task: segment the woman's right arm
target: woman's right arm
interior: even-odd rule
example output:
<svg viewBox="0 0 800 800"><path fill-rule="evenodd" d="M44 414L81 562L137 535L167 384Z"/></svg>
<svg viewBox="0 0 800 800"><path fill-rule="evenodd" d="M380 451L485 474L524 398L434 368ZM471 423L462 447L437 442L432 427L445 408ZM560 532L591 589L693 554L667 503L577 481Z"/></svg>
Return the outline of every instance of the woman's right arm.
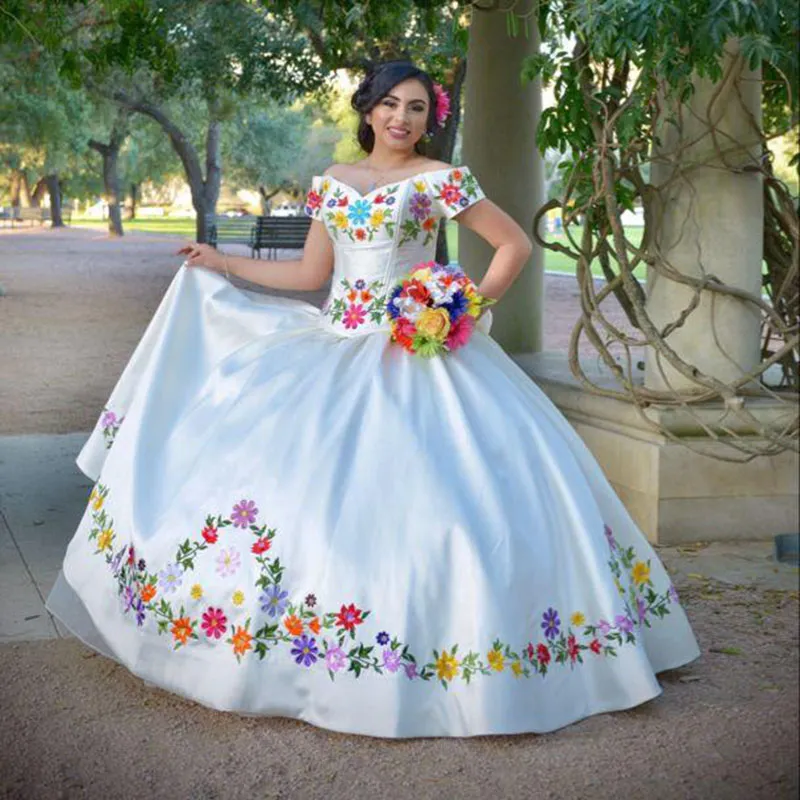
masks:
<svg viewBox="0 0 800 800"><path fill-rule="evenodd" d="M305 242L302 259L296 260L284 260L272 261L252 259L244 256L224 255L207 244L190 243L179 250L177 254L186 256L186 264L191 267L201 266L223 274L228 273L250 282L273 289L302 291L320 289L325 283L333 268L334 255L331 240L322 222L313 220Z"/></svg>

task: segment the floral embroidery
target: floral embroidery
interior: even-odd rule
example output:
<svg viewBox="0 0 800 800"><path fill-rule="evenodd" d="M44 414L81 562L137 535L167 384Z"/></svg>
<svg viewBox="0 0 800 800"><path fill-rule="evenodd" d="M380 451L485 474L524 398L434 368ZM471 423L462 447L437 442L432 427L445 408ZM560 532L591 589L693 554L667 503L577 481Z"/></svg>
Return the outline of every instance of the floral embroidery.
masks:
<svg viewBox="0 0 800 800"><path fill-rule="evenodd" d="M413 182L413 192L410 197L408 209L410 217L404 220L401 226L401 236L398 247L409 241L414 241L424 234L423 246L427 246L434 238L438 225L438 219L433 215L432 200L428 193L424 181L418 180Z"/></svg>
<svg viewBox="0 0 800 800"><path fill-rule="evenodd" d="M118 431L125 417L118 417L116 413L106 408L105 407L100 419L100 424L106 444L106 448L110 448L113 444Z"/></svg>
<svg viewBox="0 0 800 800"><path fill-rule="evenodd" d="M477 181L471 172L457 168L450 171L444 180L434 184L435 195L452 214L457 213L477 200L483 198L478 186Z"/></svg>
<svg viewBox="0 0 800 800"><path fill-rule="evenodd" d="M340 234L344 234L352 241L372 241L376 234L384 230L390 237L394 235L395 222L394 216L397 199L396 194L400 187L399 183L392 186L384 187L377 193L358 198L351 201L347 192L348 187L340 186L328 193L328 198L324 204L324 217L329 223L328 227L334 238L338 239ZM306 204L306 212L313 217L323 198L311 191Z"/></svg>
<svg viewBox="0 0 800 800"><path fill-rule="evenodd" d="M352 282L346 278L342 278L339 283L339 288L334 293L331 300L326 306L323 313L330 316L334 322L341 322L346 329L354 330L367 322L382 323L385 314L386 298L382 281L375 280L368 283L363 279L358 279Z"/></svg>
<svg viewBox="0 0 800 800"><path fill-rule="evenodd" d="M534 673L544 677L554 664L574 668L588 657L614 657L622 646L637 644L637 628L651 625L651 618L664 618L679 598L672 584L663 593L656 592L650 577L650 562L638 560L633 547L620 548L608 526L604 532L611 553L608 564L622 597L624 612L588 625L583 611L573 611L566 629L557 608L547 607L533 631L542 637L517 649L497 638L483 656L477 650L460 653L458 644L435 651L425 663L419 662L407 645L383 629L374 638L377 646L358 640L357 633L367 622L371 614L353 602L341 604L338 611L318 611L316 595L307 593L301 603L292 603L289 591L281 587L285 571L279 560L267 556L277 531L256 523L258 511L254 502L244 500L234 506L230 517L208 515L197 539L187 539L179 545L174 560L157 571L148 570L144 559L137 560L133 545L122 545L112 556L115 533L106 505L109 488L97 483L89 499L92 521L88 539L96 544L96 553L103 556L116 580L124 615L131 614L139 628L152 618L160 635L171 635L175 650L200 640L213 644L225 642L238 662L250 652L262 659L276 647L288 647L290 657L302 668L325 667L331 679L345 669L357 678L366 670L380 675L402 673L410 680L437 681L445 688L458 678L468 684L476 675L491 676L509 671L514 678L530 678ZM192 612L161 595L174 595L194 568L196 557L216 544L221 530L235 528L271 545L254 554L258 576L255 582L262 616L259 628L250 617L242 625L233 624L225 609L213 604ZM217 556L217 563L242 559L236 547L227 547ZM195 582L188 593L194 602L203 599L203 587ZM230 595L233 607L244 604L245 593L239 588ZM238 523L244 508L251 520L244 530ZM212 543L202 534L212 529L218 534Z"/></svg>

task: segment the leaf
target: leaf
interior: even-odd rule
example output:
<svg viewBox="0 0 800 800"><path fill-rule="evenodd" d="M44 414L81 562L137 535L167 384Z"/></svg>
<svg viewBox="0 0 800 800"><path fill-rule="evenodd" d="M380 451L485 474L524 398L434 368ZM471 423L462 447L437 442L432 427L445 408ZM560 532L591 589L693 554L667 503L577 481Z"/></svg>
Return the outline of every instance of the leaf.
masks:
<svg viewBox="0 0 800 800"><path fill-rule="evenodd" d="M734 647L729 647L713 648L713 647L709 649L709 652L730 655L741 655L742 653L741 649Z"/></svg>

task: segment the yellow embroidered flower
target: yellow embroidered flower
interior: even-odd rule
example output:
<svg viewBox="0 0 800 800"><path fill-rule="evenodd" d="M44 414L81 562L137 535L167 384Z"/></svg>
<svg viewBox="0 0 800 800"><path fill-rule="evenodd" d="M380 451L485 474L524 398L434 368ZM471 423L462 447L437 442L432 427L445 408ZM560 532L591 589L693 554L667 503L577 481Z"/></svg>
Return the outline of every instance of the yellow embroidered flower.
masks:
<svg viewBox="0 0 800 800"><path fill-rule="evenodd" d="M511 666L512 671L515 677L521 677L523 674L523 669L522 665L520 661L514 661Z"/></svg>
<svg viewBox="0 0 800 800"><path fill-rule="evenodd" d="M421 334L432 338L439 341L444 341L449 333L451 325L448 312L442 308L426 308L420 314L416 322L417 331Z"/></svg>
<svg viewBox="0 0 800 800"><path fill-rule="evenodd" d="M631 573L633 581L638 585L645 583L649 580L650 573L650 569L649 565L638 560L634 565Z"/></svg>
<svg viewBox="0 0 800 800"><path fill-rule="evenodd" d="M98 492L96 488L91 491L90 500L92 507L95 511L99 511L102 507L104 503L104 499Z"/></svg>
<svg viewBox="0 0 800 800"><path fill-rule="evenodd" d="M347 228L349 224L347 214L343 211L340 210L335 212L333 216L333 222L336 227L343 230Z"/></svg>
<svg viewBox="0 0 800 800"><path fill-rule="evenodd" d="M419 180L413 182L414 189L419 193L422 193L426 191L426 186L424 182Z"/></svg>
<svg viewBox="0 0 800 800"><path fill-rule="evenodd" d="M585 623L586 619L585 615L581 612L575 612L571 617L571 621L572 625L577 626L575 627L581 626Z"/></svg>
<svg viewBox="0 0 800 800"><path fill-rule="evenodd" d="M243 604L245 596L242 590L237 590L233 592L232 598L232 602L235 606L239 606Z"/></svg>
<svg viewBox="0 0 800 800"><path fill-rule="evenodd" d="M490 651L487 656L488 661L491 668L496 671L501 672L504 670L504 657L501 651L495 649Z"/></svg>
<svg viewBox="0 0 800 800"><path fill-rule="evenodd" d="M198 600L202 598L204 593L202 586L198 583L191 586L190 592L192 599Z"/></svg>
<svg viewBox="0 0 800 800"><path fill-rule="evenodd" d="M372 213L370 219L370 225L374 227L380 226L384 221L386 217L386 210L382 209L375 209Z"/></svg>
<svg viewBox="0 0 800 800"><path fill-rule="evenodd" d="M323 194L328 191L328 190L330 186L330 181L326 179L322 182L321 189L321 191Z"/></svg>
<svg viewBox="0 0 800 800"><path fill-rule="evenodd" d="M103 551L111 548L114 536L114 532L112 528L106 528L101 531L97 538L97 546L98 550Z"/></svg>
<svg viewBox="0 0 800 800"><path fill-rule="evenodd" d="M459 664L458 660L452 655L446 651L443 651L436 662L437 675L439 679L449 681L457 676Z"/></svg>

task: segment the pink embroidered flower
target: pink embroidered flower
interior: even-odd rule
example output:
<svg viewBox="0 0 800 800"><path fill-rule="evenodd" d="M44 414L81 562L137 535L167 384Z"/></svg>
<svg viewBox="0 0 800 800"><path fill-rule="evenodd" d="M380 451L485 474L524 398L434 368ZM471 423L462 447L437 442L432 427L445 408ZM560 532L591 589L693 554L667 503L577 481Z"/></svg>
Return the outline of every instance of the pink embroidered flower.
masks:
<svg viewBox="0 0 800 800"><path fill-rule="evenodd" d="M209 607L207 611L202 614L202 628L205 632L207 637L218 639L224 634L227 628L227 618L220 608Z"/></svg>
<svg viewBox="0 0 800 800"><path fill-rule="evenodd" d="M221 576L225 577L233 575L237 572L241 565L241 557L239 551L232 547L227 549L222 550L216 560L217 566L216 572Z"/></svg>
<svg viewBox="0 0 800 800"><path fill-rule="evenodd" d="M595 638L589 643L589 648L593 653L597 654L601 654L601 645L599 641Z"/></svg>
<svg viewBox="0 0 800 800"><path fill-rule="evenodd" d="M578 646L574 635L569 635L567 639L567 648L570 659L574 662L577 658L579 654L579 646Z"/></svg>
<svg viewBox="0 0 800 800"><path fill-rule="evenodd" d="M469 340L475 328L475 323L474 318L467 314L463 314L452 326L446 340L447 347L452 351L464 346Z"/></svg>
<svg viewBox="0 0 800 800"><path fill-rule="evenodd" d="M317 191L311 190L308 194L306 202L307 207L313 210L321 207L322 203L322 197Z"/></svg>
<svg viewBox="0 0 800 800"><path fill-rule="evenodd" d="M344 313L343 322L345 329L355 329L360 325L364 323L366 318L365 311L362 305L351 304Z"/></svg>
<svg viewBox="0 0 800 800"><path fill-rule="evenodd" d="M442 126L445 121L448 117L450 113L450 97L444 88L436 82L433 87L436 98L436 121L438 126Z"/></svg>
<svg viewBox="0 0 800 800"><path fill-rule="evenodd" d="M347 657L343 650L338 646L333 646L325 653L325 659L326 667L333 672L338 672L346 666L347 661Z"/></svg>
<svg viewBox="0 0 800 800"><path fill-rule="evenodd" d="M242 499L238 504L234 505L231 516L234 527L245 528L249 525L254 523L259 510L255 505L255 501Z"/></svg>
<svg viewBox="0 0 800 800"><path fill-rule="evenodd" d="M444 183L441 187L439 196L447 205L457 205L462 195L459 187L453 183Z"/></svg>

